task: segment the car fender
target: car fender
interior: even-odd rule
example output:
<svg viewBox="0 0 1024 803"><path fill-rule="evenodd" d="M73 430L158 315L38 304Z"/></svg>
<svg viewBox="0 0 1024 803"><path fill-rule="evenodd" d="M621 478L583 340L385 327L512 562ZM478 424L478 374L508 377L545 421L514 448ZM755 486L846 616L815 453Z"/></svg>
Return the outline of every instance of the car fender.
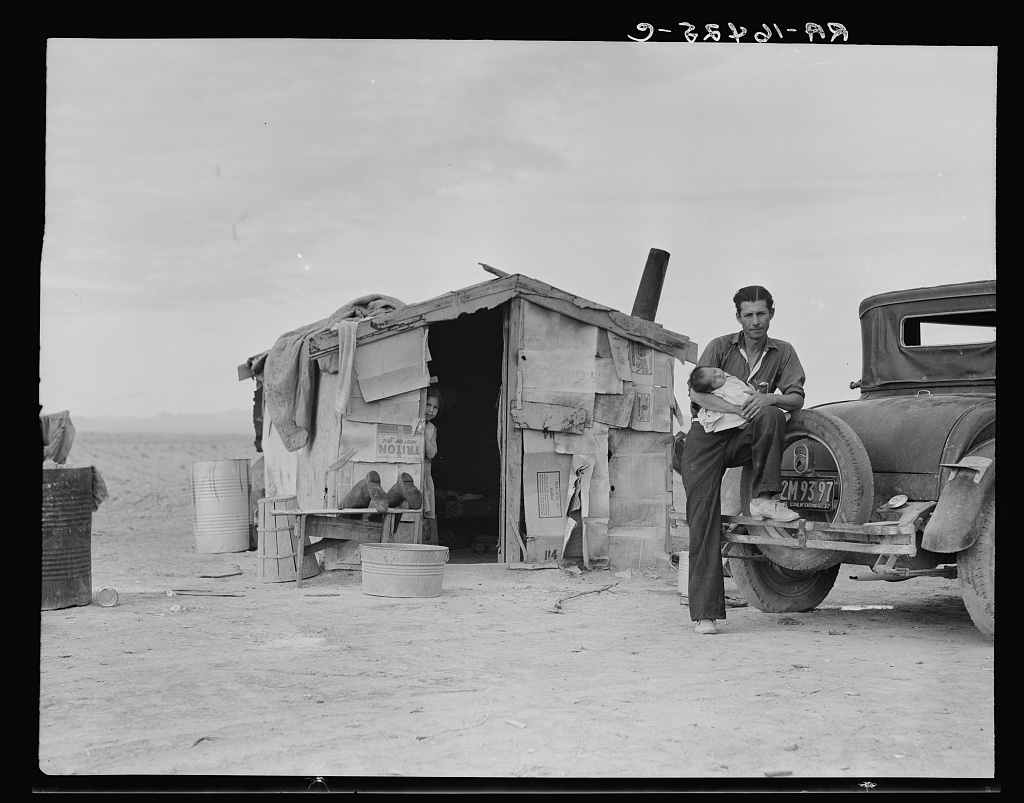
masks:
<svg viewBox="0 0 1024 803"><path fill-rule="evenodd" d="M937 504L925 528L921 545L923 549L939 553L954 553L970 547L977 538L983 509L995 493L995 440L985 443L971 451L956 463L943 463L943 467L951 469L950 477L943 487Z"/></svg>

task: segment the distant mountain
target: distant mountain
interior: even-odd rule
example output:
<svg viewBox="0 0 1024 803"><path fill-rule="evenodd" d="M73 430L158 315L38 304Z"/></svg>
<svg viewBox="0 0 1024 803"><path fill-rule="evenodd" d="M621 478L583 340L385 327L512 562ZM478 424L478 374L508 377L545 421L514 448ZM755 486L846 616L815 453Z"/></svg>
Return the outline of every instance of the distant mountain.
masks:
<svg viewBox="0 0 1024 803"><path fill-rule="evenodd" d="M71 415L71 421L77 431L110 433L153 432L214 434L254 433L251 410L227 410L218 413L202 414L178 414L162 413L156 416L146 417L92 417Z"/></svg>

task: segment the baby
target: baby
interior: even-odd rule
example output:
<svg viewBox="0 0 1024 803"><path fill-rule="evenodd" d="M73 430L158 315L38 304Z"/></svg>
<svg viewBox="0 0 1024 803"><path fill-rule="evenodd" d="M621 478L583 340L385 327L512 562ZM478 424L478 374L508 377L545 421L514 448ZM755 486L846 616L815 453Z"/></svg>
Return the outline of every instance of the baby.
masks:
<svg viewBox="0 0 1024 803"><path fill-rule="evenodd" d="M702 393L711 393L729 403L741 408L748 396L756 392L754 387L716 367L705 366L696 368L691 372L688 382L689 388ZM697 418L706 432L717 432L732 428L741 428L750 423L739 413L714 411L700 408Z"/></svg>

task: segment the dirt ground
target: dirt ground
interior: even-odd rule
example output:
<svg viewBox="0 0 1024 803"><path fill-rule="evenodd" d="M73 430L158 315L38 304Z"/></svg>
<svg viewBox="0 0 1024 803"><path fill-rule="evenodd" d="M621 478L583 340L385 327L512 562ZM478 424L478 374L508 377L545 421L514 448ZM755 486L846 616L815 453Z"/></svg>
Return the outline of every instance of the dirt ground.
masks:
<svg viewBox="0 0 1024 803"><path fill-rule="evenodd" d="M898 583L852 581L845 566L830 598L814 613L783 615L733 607L718 636L695 635L672 567L626 576L609 569L575 575L561 569L514 571L495 565L448 564L438 598L400 599L363 595L358 572L325 571L302 586L257 581L255 553L197 554L190 520L191 461L257 457L247 436L102 435L78 432L68 463L97 465L111 494L93 517L92 586L118 590L116 607L85 606L40 612L38 789L69 788L76 776L120 777L116 788L167 788L167 778L196 776L186 788L203 789L215 776L254 777L285 789L305 789L360 790L382 779L495 779L513 789L517 779L581 779L628 780L629 789L644 789L644 781L781 783L787 780L807 788L818 778L839 789L884 791L912 779L938 779L940 790L966 778L978 788L995 788L994 646L973 627L952 580L919 579ZM206 588L239 596L167 596L173 588ZM204 578L238 567L240 575Z"/></svg>

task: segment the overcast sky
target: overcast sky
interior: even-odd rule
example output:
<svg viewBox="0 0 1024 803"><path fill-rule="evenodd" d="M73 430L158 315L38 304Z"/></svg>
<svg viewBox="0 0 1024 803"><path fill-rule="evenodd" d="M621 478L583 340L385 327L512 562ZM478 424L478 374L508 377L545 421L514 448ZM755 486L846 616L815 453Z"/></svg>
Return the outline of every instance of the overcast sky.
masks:
<svg viewBox="0 0 1024 803"><path fill-rule="evenodd" d="M777 299L771 334L794 344L806 369L808 405L856 396L847 385L860 376L859 302L868 295L900 288L995 278L995 47L468 41L205 40L49 40L47 57L45 234L41 268L40 399L44 413L66 410L81 417L251 410L253 383L237 381L236 367L290 330L321 319L357 296L381 292L410 304L489 279L480 261L629 313L650 247L671 253L657 322L704 345L712 338L738 329L730 297L741 285L764 284Z"/></svg>

